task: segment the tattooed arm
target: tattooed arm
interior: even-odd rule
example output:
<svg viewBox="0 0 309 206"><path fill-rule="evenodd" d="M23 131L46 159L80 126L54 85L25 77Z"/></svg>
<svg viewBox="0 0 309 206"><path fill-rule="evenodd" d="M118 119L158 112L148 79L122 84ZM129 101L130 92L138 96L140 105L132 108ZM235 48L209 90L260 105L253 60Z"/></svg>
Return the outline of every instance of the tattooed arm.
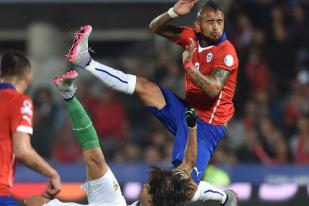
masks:
<svg viewBox="0 0 309 206"><path fill-rule="evenodd" d="M217 97L220 93L226 81L229 76L230 72L226 70L219 68L213 68L210 76L206 76L202 74L199 70L194 67L191 67L193 68L187 70L188 74L195 84L204 92L210 97L213 98Z"/></svg>
<svg viewBox="0 0 309 206"><path fill-rule="evenodd" d="M192 60L193 55L196 48L195 44L193 40L194 39L190 39L190 44L186 46L185 50L182 55L184 67L190 77L196 85L210 97L213 98L217 97L220 93L228 77L229 77L230 71L225 70L221 68L213 68L210 76L206 76L204 75L193 65Z"/></svg>

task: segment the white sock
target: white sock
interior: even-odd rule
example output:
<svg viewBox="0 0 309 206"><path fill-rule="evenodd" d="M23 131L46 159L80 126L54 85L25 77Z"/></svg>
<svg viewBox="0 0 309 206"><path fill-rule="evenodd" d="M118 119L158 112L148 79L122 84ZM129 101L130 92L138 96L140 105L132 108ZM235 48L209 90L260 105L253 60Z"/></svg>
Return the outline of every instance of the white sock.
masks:
<svg viewBox="0 0 309 206"><path fill-rule="evenodd" d="M223 204L226 200L227 196L225 192L219 189L218 189L209 183L204 181L201 181L195 194L191 201L193 202L198 201L205 201L212 200L217 201L221 204Z"/></svg>
<svg viewBox="0 0 309 206"><path fill-rule="evenodd" d="M129 94L133 94L136 84L136 76L134 75L126 74L121 71L115 69L95 61L92 59L90 63L85 69L89 71L96 76L108 87L116 90L122 92Z"/></svg>

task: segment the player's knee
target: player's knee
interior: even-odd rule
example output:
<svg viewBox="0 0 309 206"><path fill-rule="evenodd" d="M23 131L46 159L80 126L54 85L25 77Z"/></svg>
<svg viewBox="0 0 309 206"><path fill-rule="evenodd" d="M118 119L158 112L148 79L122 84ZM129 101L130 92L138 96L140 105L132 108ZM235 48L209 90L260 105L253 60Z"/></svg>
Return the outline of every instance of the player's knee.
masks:
<svg viewBox="0 0 309 206"><path fill-rule="evenodd" d="M90 166L91 164L91 166L100 167L98 168L104 167L105 163L106 165L105 159L102 153L97 151L98 150L87 150L89 151L85 154L84 155L86 164Z"/></svg>

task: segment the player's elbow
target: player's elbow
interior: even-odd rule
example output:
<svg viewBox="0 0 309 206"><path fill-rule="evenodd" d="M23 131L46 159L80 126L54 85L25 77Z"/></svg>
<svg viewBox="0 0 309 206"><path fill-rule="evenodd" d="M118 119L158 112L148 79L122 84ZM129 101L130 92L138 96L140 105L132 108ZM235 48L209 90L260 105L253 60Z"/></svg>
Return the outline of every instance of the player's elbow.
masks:
<svg viewBox="0 0 309 206"><path fill-rule="evenodd" d="M195 167L196 163L196 156L192 155L191 157L184 160L184 163L185 167L189 169L190 170L191 170Z"/></svg>
<svg viewBox="0 0 309 206"><path fill-rule="evenodd" d="M192 155L192 156L188 161L188 166L193 169L196 164L197 155Z"/></svg>
<svg viewBox="0 0 309 206"><path fill-rule="evenodd" d="M157 22L157 19L155 19L150 22L148 27L152 33L157 33L155 34L163 35L161 34L165 31L166 25L162 25Z"/></svg>
<svg viewBox="0 0 309 206"><path fill-rule="evenodd" d="M220 83L217 83L213 84L211 89L208 90L207 95L211 98L213 99L214 98L218 97L222 89L222 85Z"/></svg>
<svg viewBox="0 0 309 206"><path fill-rule="evenodd" d="M22 161L27 160L28 156L29 158L29 153L30 153L28 149L22 146L15 145L13 148L15 157L20 160Z"/></svg>
<svg viewBox="0 0 309 206"><path fill-rule="evenodd" d="M20 160L24 157L25 157L25 155L22 151L18 150L14 150L15 157Z"/></svg>
<svg viewBox="0 0 309 206"><path fill-rule="evenodd" d="M220 93L220 90L215 90L208 93L208 95L209 97L213 99L217 97Z"/></svg>
<svg viewBox="0 0 309 206"><path fill-rule="evenodd" d="M148 27L151 32L154 33L158 33L159 29L158 28L154 22L155 21L152 21L150 22Z"/></svg>
<svg viewBox="0 0 309 206"><path fill-rule="evenodd" d="M217 97L220 93L221 90L214 89L212 90L203 90L206 95L210 98L213 99Z"/></svg>

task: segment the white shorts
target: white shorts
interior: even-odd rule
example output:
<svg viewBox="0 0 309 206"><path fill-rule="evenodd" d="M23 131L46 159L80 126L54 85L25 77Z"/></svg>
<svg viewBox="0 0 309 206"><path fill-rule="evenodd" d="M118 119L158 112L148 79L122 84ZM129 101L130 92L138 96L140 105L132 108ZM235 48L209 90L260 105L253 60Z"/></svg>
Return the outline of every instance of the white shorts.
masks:
<svg viewBox="0 0 309 206"><path fill-rule="evenodd" d="M86 191L88 199L88 204L91 206L127 206L127 204L122 194L121 189L119 185L117 180L111 170L109 169L106 174L102 177L98 179L89 181L88 181L80 186ZM56 199L45 204L45 206L78 206L81 204L73 203L63 203Z"/></svg>
<svg viewBox="0 0 309 206"><path fill-rule="evenodd" d="M125 200L122 194L121 189L117 180L114 175L110 169L108 169L107 173L102 177L98 179L94 180L88 181L81 186L85 191L87 193L88 201L89 204L99 204L103 206L125 206L127 205Z"/></svg>

